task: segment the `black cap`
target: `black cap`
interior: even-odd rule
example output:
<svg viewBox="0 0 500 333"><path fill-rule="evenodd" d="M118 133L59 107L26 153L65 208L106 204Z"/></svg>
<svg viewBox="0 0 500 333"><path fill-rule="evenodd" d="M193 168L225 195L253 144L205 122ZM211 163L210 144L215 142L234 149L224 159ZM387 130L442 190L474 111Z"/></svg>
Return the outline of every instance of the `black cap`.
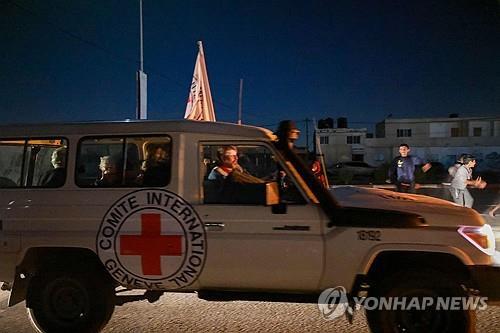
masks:
<svg viewBox="0 0 500 333"><path fill-rule="evenodd" d="M464 161L461 163L465 164L470 163L468 162L472 161L476 160L475 156L474 156L470 154L463 154L462 160Z"/></svg>

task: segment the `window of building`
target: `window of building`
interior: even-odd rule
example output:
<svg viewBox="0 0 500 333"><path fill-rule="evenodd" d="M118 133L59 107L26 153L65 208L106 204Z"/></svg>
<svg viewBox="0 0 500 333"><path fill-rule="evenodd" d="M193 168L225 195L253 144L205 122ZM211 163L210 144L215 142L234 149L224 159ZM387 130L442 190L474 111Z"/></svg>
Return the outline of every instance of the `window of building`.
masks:
<svg viewBox="0 0 500 333"><path fill-rule="evenodd" d="M86 138L80 141L77 154L76 184L81 187L158 187L165 186L170 182L171 160L171 138L166 136L135 136L133 137L110 137Z"/></svg>
<svg viewBox="0 0 500 333"><path fill-rule="evenodd" d="M347 139L347 144L360 144L360 138L362 137L358 136L348 136L346 137Z"/></svg>
<svg viewBox="0 0 500 333"><path fill-rule="evenodd" d="M412 135L412 130L410 129L397 129L397 137L411 137Z"/></svg>
<svg viewBox="0 0 500 333"><path fill-rule="evenodd" d="M50 139L7 140L0 140L0 187L59 187L64 185L66 177L67 140L60 138L52 138Z"/></svg>
<svg viewBox="0 0 500 333"><path fill-rule="evenodd" d="M460 135L460 129L456 127L452 127L454 128L451 128L451 137L459 137Z"/></svg>
<svg viewBox="0 0 500 333"><path fill-rule="evenodd" d="M480 127L474 127L473 130L473 135L474 137L478 137L482 136L482 128Z"/></svg>
<svg viewBox="0 0 500 333"><path fill-rule="evenodd" d="M429 137L434 138L441 137L445 137L449 136L449 132L448 128L452 126L447 123L443 122L433 122L429 123Z"/></svg>
<svg viewBox="0 0 500 333"><path fill-rule="evenodd" d="M321 136L319 137L320 141L320 144L329 144L329 137L327 136Z"/></svg>

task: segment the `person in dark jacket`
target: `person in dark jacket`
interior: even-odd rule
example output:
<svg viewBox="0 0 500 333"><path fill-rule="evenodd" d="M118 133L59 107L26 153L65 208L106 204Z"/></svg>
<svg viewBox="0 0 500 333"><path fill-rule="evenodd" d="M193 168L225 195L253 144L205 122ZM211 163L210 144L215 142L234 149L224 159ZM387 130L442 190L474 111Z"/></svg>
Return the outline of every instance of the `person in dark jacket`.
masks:
<svg viewBox="0 0 500 333"><path fill-rule="evenodd" d="M415 193L415 171L416 167L422 165L421 170L426 173L431 167L431 163L425 163L420 157L409 155L410 149L407 144L404 143L399 146L399 155L393 160L389 169L389 178L396 186L398 192Z"/></svg>
<svg viewBox="0 0 500 333"><path fill-rule="evenodd" d="M63 185L65 181L66 175L66 147L60 147L55 149L51 157L51 163L54 168L46 172L40 180L39 185L43 187L59 187Z"/></svg>
<svg viewBox="0 0 500 333"><path fill-rule="evenodd" d="M166 186L169 179L169 159L168 154L166 150L163 146L157 146L150 155L146 161L144 167L143 182L143 186Z"/></svg>

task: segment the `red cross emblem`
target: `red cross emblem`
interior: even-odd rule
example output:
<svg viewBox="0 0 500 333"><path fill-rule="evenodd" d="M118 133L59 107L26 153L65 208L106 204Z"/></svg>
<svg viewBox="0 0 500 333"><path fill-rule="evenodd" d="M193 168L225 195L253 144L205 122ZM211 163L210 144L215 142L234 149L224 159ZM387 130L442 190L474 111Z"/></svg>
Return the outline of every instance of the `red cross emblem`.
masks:
<svg viewBox="0 0 500 333"><path fill-rule="evenodd" d="M142 228L141 235L124 235L120 236L120 255L137 255L141 256L141 262L143 274L148 275L154 275L158 276L162 275L161 266L161 256L182 256L182 236L178 235L161 235L161 218L160 214L141 214L141 226Z"/></svg>

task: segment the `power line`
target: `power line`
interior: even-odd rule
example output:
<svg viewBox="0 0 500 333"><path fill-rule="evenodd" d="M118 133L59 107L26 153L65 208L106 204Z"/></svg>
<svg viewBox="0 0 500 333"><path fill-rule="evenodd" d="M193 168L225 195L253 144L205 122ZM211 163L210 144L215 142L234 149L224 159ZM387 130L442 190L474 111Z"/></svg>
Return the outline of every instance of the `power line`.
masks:
<svg viewBox="0 0 500 333"><path fill-rule="evenodd" d="M41 15L34 11L25 7L14 1L7 0L5 1L20 9L36 17L41 20L46 24L50 26L56 30L70 37L96 49L97 49L118 60L129 62L137 65L138 61L127 57L119 56L114 53L106 48L102 47L97 43L86 39L64 28L63 28L56 24L46 19Z"/></svg>
<svg viewBox="0 0 500 333"><path fill-rule="evenodd" d="M37 18L57 31L88 46L89 46L102 52L121 62L130 63L136 65L140 64L139 60L126 57L115 54L114 52L100 45L96 42L86 39L79 35L54 23L49 20L45 18L40 14L35 11L28 8L14 1L10 0L5 0L5 2L10 4ZM186 92L189 88L189 84L182 84L177 80L162 73L158 71L154 71L149 74L155 76L157 76L186 89ZM227 104L214 99L215 104L227 109L234 109Z"/></svg>

